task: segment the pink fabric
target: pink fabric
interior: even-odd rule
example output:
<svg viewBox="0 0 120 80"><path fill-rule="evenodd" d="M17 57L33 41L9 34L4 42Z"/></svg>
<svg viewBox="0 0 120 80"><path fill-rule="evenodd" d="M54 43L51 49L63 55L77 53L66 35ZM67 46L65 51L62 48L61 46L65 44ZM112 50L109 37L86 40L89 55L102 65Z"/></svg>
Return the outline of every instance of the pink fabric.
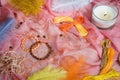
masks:
<svg viewBox="0 0 120 80"><path fill-rule="evenodd" d="M42 10L37 16L28 16L30 17L25 16L22 12L18 11L15 10L7 5L6 0L2 0L2 5L10 10L11 14L12 17L16 19L17 23L17 26L13 28L9 31L8 32L6 36L6 39L0 41L0 42L2 46L0 46L0 53L2 53L9 50L9 46L13 46L13 49L20 54L25 57L25 59L24 64L21 64L25 67L22 69L23 73L19 74L26 78L31 74L39 69L41 69L47 65L47 64L51 64L55 66L59 66L59 63L63 56L72 56L78 59L78 56L84 56L86 59L87 64L91 67L85 69L92 75L96 75L99 73L101 60L102 50L102 48L99 42L105 38L109 38L112 42L112 47L116 50L116 54L115 61L113 68L117 69L119 72L119 67L116 61L120 48L120 42L119 44L120 36L120 31L119 24L120 26L119 17L118 19L115 26L113 28L106 30L101 30L97 28L96 27L95 25L91 23L91 20L92 8L95 4L99 2L99 0L94 0L96 1L88 5L76 12L77 11L72 11L68 13L58 13L54 12L50 9L51 5L51 0L45 0L47 1L46 6ZM52 50L50 57L42 61L39 61L33 58L29 53L22 50L20 46L21 42L21 39L27 35L31 35L32 34L34 36L38 35L40 36L39 39L41 42L46 42L51 46ZM82 25L86 28L89 33L87 37L81 37L77 31L74 27L72 28L67 32L63 32L59 30L59 24L55 24L53 21L54 16L58 16L59 15L65 15L69 16L74 17L77 15L80 15L84 17L85 21ZM28 42L28 44L33 44L30 42ZM46 38L42 37L45 36L46 36ZM32 70L29 69L32 67ZM23 22L22 23L22 24L19 23ZM62 36L59 35L62 34ZM56 62L56 63L53 62L57 61ZM34 65L36 66L31 66Z"/></svg>
<svg viewBox="0 0 120 80"><path fill-rule="evenodd" d="M8 18L9 13L8 9L4 8L5 7L0 7L0 22L2 22L7 18Z"/></svg>

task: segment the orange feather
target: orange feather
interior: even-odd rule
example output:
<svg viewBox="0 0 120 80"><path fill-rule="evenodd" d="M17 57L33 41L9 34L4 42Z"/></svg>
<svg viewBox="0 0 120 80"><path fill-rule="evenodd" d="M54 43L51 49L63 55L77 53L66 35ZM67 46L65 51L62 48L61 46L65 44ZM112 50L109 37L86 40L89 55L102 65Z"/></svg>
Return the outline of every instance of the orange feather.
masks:
<svg viewBox="0 0 120 80"><path fill-rule="evenodd" d="M86 69L88 66L85 62L85 59L81 56L79 60L74 59L76 58L71 57L67 57L63 59L62 60L61 65L60 66L64 68L67 72L67 77L63 80L79 80L88 75L88 73Z"/></svg>

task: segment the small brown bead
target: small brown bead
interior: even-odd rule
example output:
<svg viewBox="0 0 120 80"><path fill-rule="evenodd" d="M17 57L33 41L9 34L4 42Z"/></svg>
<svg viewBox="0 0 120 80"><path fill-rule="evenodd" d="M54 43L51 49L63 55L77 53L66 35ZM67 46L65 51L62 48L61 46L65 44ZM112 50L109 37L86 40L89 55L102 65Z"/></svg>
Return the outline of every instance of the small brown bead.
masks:
<svg viewBox="0 0 120 80"><path fill-rule="evenodd" d="M15 12L13 13L16 18L17 16L17 14Z"/></svg>
<svg viewBox="0 0 120 80"><path fill-rule="evenodd" d="M120 55L119 53L118 60L119 65L120 63Z"/></svg>
<svg viewBox="0 0 120 80"><path fill-rule="evenodd" d="M40 36L41 35L37 35L38 39Z"/></svg>
<svg viewBox="0 0 120 80"><path fill-rule="evenodd" d="M22 22L20 22L20 25L24 23Z"/></svg>
<svg viewBox="0 0 120 80"><path fill-rule="evenodd" d="M43 38L46 38L45 34L44 36L43 34Z"/></svg>
<svg viewBox="0 0 120 80"><path fill-rule="evenodd" d="M62 35L64 34L60 34L60 37L64 36Z"/></svg>
<svg viewBox="0 0 120 80"><path fill-rule="evenodd" d="M13 47L11 46L10 45L9 50L13 50Z"/></svg>
<svg viewBox="0 0 120 80"><path fill-rule="evenodd" d="M61 25L63 22L60 22Z"/></svg>

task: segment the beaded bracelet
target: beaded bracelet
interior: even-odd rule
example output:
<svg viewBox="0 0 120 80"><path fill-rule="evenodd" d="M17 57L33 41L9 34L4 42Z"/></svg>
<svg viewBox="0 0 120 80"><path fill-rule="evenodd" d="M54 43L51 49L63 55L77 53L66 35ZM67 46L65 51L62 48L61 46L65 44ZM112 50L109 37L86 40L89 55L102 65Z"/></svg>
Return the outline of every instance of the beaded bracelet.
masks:
<svg viewBox="0 0 120 80"><path fill-rule="evenodd" d="M37 42L33 44L30 48L30 52L31 56L38 60L44 60L44 59L48 58L52 51L50 45L47 43L45 43L49 50L47 54L43 57L39 57L34 54L33 51L35 46L41 44L40 40L39 42L38 40Z"/></svg>
<svg viewBox="0 0 120 80"><path fill-rule="evenodd" d="M27 39L35 39L36 41L36 42L40 40L36 37L31 36L27 36L25 37L21 40L21 44L20 45L23 50L27 52L31 51L30 50L30 48L26 48L25 45L24 45ZM33 51L34 50L38 47L40 46L38 45L37 45L33 47Z"/></svg>

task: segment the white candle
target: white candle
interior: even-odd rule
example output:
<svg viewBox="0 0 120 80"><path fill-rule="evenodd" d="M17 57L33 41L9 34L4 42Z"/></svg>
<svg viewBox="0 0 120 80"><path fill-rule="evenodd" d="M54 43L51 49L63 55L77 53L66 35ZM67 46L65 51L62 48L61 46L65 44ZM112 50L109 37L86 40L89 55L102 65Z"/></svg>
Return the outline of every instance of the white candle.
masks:
<svg viewBox="0 0 120 80"><path fill-rule="evenodd" d="M98 27L104 29L106 29L114 25L116 21L116 19L118 15L118 9L116 7L104 5L99 5L101 6L95 6L93 9L92 18L92 22Z"/></svg>

